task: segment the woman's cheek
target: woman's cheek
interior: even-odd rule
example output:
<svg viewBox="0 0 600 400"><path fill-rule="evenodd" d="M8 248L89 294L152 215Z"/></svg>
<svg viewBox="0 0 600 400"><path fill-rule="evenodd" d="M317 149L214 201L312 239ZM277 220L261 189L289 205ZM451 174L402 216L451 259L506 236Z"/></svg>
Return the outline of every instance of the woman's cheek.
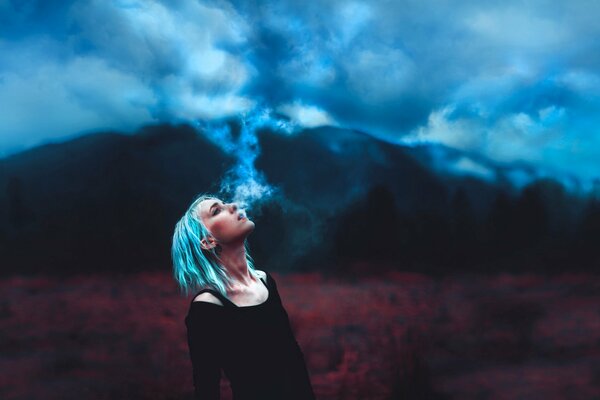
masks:
<svg viewBox="0 0 600 400"><path fill-rule="evenodd" d="M235 233L235 226L229 221L225 219L220 220L215 222L213 229L213 233L217 238L225 240L229 239L230 236Z"/></svg>
<svg viewBox="0 0 600 400"><path fill-rule="evenodd" d="M215 221L212 225L210 230L214 237L218 239L222 237L223 231L223 225L222 221Z"/></svg>

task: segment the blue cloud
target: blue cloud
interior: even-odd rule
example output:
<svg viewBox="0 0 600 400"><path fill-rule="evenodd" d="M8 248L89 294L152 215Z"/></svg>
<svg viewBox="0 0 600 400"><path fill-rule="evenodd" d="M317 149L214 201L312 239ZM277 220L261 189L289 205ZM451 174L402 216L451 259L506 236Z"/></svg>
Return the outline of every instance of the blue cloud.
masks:
<svg viewBox="0 0 600 400"><path fill-rule="evenodd" d="M599 177L600 135L598 128L600 104L600 3L573 1L560 5L550 1L516 2L398 2L337 0L314 2L193 1L189 0L149 2L144 1L16 2L1 0L0 5L0 51L9 57L0 58L0 151L6 154L49 140L59 140L94 130L110 128L130 131L147 122L216 121L226 117L248 115L265 106L283 112L299 125L312 126L325 123L357 129L400 143L434 142L458 148L502 164L528 162L551 173L574 175L587 182ZM467 160L448 168L489 176L487 171Z"/></svg>

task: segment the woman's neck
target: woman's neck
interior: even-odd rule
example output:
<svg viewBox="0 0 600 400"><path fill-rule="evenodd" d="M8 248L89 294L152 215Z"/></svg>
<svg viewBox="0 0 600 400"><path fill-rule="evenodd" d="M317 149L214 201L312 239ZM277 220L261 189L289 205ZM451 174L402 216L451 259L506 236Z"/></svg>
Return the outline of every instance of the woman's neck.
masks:
<svg viewBox="0 0 600 400"><path fill-rule="evenodd" d="M241 286L250 286L255 280L249 271L248 266L245 247L243 245L232 248L223 248L219 256L229 276Z"/></svg>

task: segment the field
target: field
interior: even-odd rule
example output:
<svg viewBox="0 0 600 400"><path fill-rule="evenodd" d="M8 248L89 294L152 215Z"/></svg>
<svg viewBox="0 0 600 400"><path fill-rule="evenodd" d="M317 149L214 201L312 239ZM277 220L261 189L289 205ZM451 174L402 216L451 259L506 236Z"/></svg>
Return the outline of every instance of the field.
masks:
<svg viewBox="0 0 600 400"><path fill-rule="evenodd" d="M574 274L551 276L532 275L460 276L436 278L410 273L389 273L382 276L340 280L316 274L284 275L273 272L299 344L304 352L315 391L319 400L347 399L600 399L600 277ZM0 399L192 399L192 378L184 322L190 300L179 296L169 273L144 273L119 276L92 275L67 278L13 277L1 281L0 325L1 345L0 371ZM222 399L231 399L228 382L222 378Z"/></svg>

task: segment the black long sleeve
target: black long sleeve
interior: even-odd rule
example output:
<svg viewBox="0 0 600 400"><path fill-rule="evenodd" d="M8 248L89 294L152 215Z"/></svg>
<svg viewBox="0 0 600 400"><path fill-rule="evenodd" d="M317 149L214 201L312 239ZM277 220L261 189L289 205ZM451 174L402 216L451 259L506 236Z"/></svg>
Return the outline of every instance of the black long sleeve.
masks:
<svg viewBox="0 0 600 400"><path fill-rule="evenodd" d="M193 375L196 400L209 400L220 399L221 371L230 383L234 400L314 400L315 398L302 351L291 330L288 315L282 304L275 281L269 273L266 282L262 281L270 292L266 302L250 306L238 306L218 291L210 289L203 289L199 292L209 291L221 300L223 305L192 301L186 320L188 331L188 341L193 367Z"/></svg>
<svg viewBox="0 0 600 400"><path fill-rule="evenodd" d="M306 365L304 354L292 331L289 316L282 303L282 307L281 309L285 317L286 323L283 325L286 327L287 335L291 342L292 356L296 361L291 364L292 370L290 370L288 376L291 381L291 387L295 388L293 395L289 400L299 399L304 400L316 398L312 387L310 375ZM274 290L278 292L276 283L274 279L272 279Z"/></svg>
<svg viewBox="0 0 600 400"><path fill-rule="evenodd" d="M218 335L215 334L214 325L207 323L203 323L197 318L192 319L186 319L187 332L187 336L193 372L193 379L195 400L220 400L220 394L221 364L220 366L218 351L220 347L218 344ZM213 310L207 308L206 317L209 318ZM213 305L208 305L205 307L216 307Z"/></svg>

